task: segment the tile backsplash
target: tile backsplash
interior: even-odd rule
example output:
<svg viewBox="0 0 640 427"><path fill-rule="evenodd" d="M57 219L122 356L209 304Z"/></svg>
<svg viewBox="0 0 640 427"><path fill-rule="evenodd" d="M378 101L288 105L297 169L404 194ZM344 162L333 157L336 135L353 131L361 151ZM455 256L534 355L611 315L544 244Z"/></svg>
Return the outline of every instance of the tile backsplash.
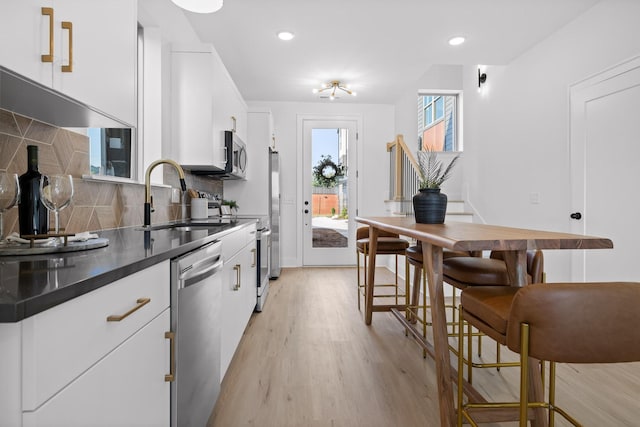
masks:
<svg viewBox="0 0 640 427"><path fill-rule="evenodd" d="M89 141L86 136L63 128L55 127L9 111L0 109L0 170L21 175L27 170L27 145L38 145L39 171L44 174L71 174L74 179L75 194L71 205L60 212L60 227L70 234L85 231L96 231L119 227L141 225L143 220L144 185L132 183L117 183L82 179L89 172ZM155 210L152 214L152 222L157 223L172 220L181 219L185 210L181 203L171 203L171 188L152 187L152 192ZM186 174L187 187L214 194L223 194L222 182L198 176ZM18 230L18 209L15 207L4 213L5 234ZM177 175L166 166L163 176L164 183L179 189ZM54 215L49 215L52 222Z"/></svg>

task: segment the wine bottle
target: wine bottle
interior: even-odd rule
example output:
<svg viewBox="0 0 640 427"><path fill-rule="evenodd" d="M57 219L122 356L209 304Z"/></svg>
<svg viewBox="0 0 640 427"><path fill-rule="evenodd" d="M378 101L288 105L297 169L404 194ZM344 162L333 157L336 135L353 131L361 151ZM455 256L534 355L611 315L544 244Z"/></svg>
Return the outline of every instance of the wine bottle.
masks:
<svg viewBox="0 0 640 427"><path fill-rule="evenodd" d="M38 170L38 147L34 145L27 145L28 157L27 171L19 177L19 182L21 194L19 208L19 227L21 235L47 234L49 225L48 211L41 201L39 188L40 184L41 174Z"/></svg>

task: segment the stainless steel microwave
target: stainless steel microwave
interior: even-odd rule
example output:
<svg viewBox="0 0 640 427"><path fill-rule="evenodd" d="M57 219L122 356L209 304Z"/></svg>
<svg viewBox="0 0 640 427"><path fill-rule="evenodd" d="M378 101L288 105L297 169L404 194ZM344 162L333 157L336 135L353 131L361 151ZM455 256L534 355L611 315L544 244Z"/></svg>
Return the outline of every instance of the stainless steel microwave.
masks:
<svg viewBox="0 0 640 427"><path fill-rule="evenodd" d="M226 162L225 172L230 175L229 178L243 179L246 178L246 170L248 161L246 147L245 143L237 136L235 132L229 131L224 131L225 150Z"/></svg>
<svg viewBox="0 0 640 427"><path fill-rule="evenodd" d="M181 165L184 169L189 171L195 175L205 175L214 177L222 180L245 179L248 159L245 143L233 131L224 131L222 136L223 142L221 149L221 160L216 166L212 165Z"/></svg>

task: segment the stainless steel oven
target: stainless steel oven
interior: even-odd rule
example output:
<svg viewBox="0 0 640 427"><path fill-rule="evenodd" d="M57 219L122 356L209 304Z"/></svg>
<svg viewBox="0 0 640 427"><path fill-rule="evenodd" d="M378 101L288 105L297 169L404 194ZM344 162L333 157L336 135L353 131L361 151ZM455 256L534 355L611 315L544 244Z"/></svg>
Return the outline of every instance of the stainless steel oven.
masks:
<svg viewBox="0 0 640 427"><path fill-rule="evenodd" d="M266 301L269 289L269 277L271 253L270 249L271 241L271 230L265 227L261 227L257 231L256 237L257 241L257 256L258 262L257 267L257 301L255 310L259 312L263 310L264 305Z"/></svg>

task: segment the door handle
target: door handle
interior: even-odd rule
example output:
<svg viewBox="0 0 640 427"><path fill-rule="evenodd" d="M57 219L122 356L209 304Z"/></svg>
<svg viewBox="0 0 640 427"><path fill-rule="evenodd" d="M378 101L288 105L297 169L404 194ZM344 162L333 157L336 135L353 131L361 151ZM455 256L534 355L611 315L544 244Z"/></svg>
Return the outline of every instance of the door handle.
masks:
<svg viewBox="0 0 640 427"><path fill-rule="evenodd" d="M48 16L49 24L49 50L48 54L41 55L41 62L53 62L54 48L54 12L53 8L47 7L41 7L41 14L44 16Z"/></svg>
<svg viewBox="0 0 640 427"><path fill-rule="evenodd" d="M308 214L309 212L308 208L307 210L306 208L304 211L305 214Z"/></svg>
<svg viewBox="0 0 640 427"><path fill-rule="evenodd" d="M571 220L572 219L579 220L582 218L582 214L579 212L575 212L570 215Z"/></svg>
<svg viewBox="0 0 640 427"><path fill-rule="evenodd" d="M72 22L67 21L63 21L61 24L62 29L68 30L68 40L69 52L68 65L62 65L61 70L63 72L73 72L73 27Z"/></svg>
<svg viewBox="0 0 640 427"><path fill-rule="evenodd" d="M149 298L139 298L136 302L136 306L135 306L125 313L120 315L111 315L107 317L107 322L119 322L121 321L150 302L152 300Z"/></svg>
<svg viewBox="0 0 640 427"><path fill-rule="evenodd" d="M170 373L165 375L165 382L173 382L175 379L175 348L176 350L175 343L175 332L167 331L165 334L165 339L170 339Z"/></svg>

